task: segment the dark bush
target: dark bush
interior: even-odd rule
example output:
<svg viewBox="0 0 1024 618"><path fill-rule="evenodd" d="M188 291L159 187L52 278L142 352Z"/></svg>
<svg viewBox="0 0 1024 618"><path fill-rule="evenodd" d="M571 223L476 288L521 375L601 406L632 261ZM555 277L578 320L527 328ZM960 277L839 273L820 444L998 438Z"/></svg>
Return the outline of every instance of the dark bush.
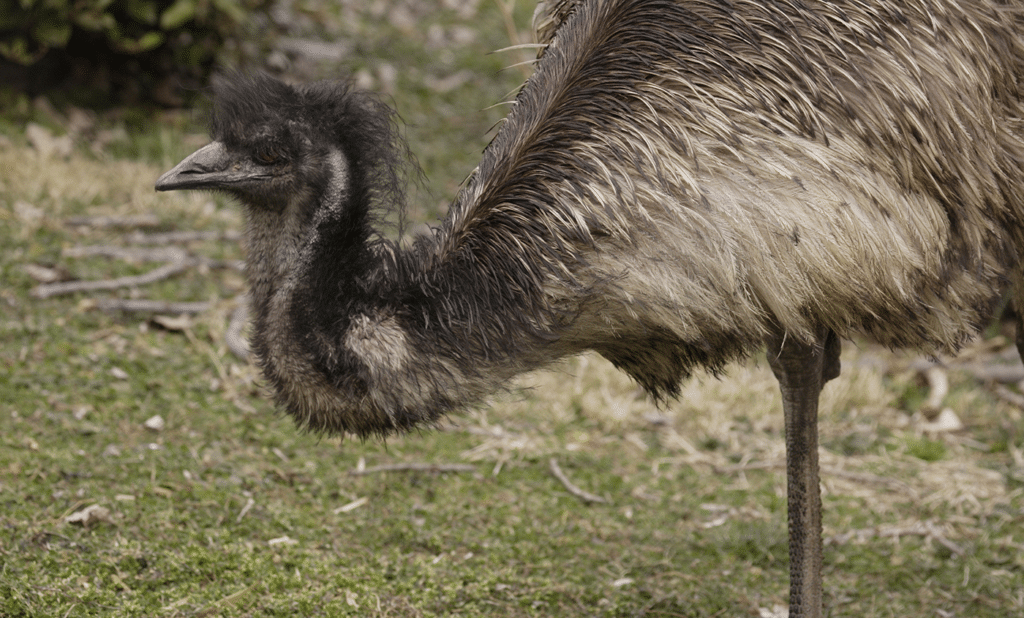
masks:
<svg viewBox="0 0 1024 618"><path fill-rule="evenodd" d="M176 104L178 93L200 87L205 81L226 41L241 35L249 14L264 12L271 0L9 0L9 7L0 12L0 80L34 94L60 87L81 88L97 96L122 101L150 100L166 104Z"/></svg>

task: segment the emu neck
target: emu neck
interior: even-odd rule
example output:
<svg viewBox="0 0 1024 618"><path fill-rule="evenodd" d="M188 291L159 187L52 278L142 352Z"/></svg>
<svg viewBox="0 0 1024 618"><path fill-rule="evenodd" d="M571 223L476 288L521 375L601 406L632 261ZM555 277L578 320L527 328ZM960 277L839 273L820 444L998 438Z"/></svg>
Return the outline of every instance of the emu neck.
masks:
<svg viewBox="0 0 1024 618"><path fill-rule="evenodd" d="M516 374L543 363L537 347L551 339L549 316L540 314L541 276L531 272L511 277L502 267L509 259L501 243L467 242L474 249L440 252L436 236L422 236L411 250L400 251L386 242L374 243L370 215L360 202L365 194L358 166L348 167L341 153L328 157L331 172L323 183L304 183L314 189L295 195L277 208L247 206L249 267L254 326L251 339L253 352L278 401L302 427L321 433L387 434L431 424L446 413L482 399Z"/></svg>
<svg viewBox="0 0 1024 618"><path fill-rule="evenodd" d="M326 332L344 326L336 322L347 306L356 301L353 292L359 289L357 282L369 266L367 243L369 235L366 211L351 203L350 176L349 168L341 152L333 151L326 157L328 172L323 183L309 183L310 189L297 193L278 208L247 207L248 274L255 318L254 349L268 366L272 357L281 356L273 364L294 366L298 357L308 357L311 351L307 347Z"/></svg>

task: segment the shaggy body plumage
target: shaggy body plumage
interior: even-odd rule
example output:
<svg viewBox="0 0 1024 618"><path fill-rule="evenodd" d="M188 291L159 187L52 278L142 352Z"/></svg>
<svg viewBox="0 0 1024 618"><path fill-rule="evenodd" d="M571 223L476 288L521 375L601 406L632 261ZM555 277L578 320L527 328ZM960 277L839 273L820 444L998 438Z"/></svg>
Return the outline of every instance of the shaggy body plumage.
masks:
<svg viewBox="0 0 1024 618"><path fill-rule="evenodd" d="M440 229L405 252L375 237L371 215L398 196L397 180L388 175L401 158L388 110L342 83L322 83L294 89L264 76L220 80L216 86L213 137L233 153L269 147L304 177L273 176L282 186L245 193L256 324L255 351L285 407L310 430L383 434L427 422L493 391L517 373L586 349L598 350L657 396L672 395L694 365L714 369L760 346L774 329L808 342L821 326L845 336L862 330L886 345L953 351L973 334L1010 278L1024 226L1024 191L1016 178L1024 158L1019 87L1024 41L1016 32L1020 13L987 3L906 2L899 13L891 4L761 2L665 2L613 0L583 3L565 22Z"/></svg>
<svg viewBox="0 0 1024 618"><path fill-rule="evenodd" d="M403 155L389 109L340 82L291 87L265 76L229 77L216 82L211 143L159 179L157 189L219 188L237 195L245 206L257 358L278 399L301 426L317 431L381 435L422 425L500 388L514 375L586 349L597 350L657 397L672 396L693 367L718 368L766 344L784 392L791 459L791 529L817 529L816 400L822 384L838 373L838 339L863 332L887 345L951 352L974 335L998 296L1020 279L1019 248L1024 246L1024 205L1021 83L1024 78L1023 2L937 0L800 2L793 0L566 0L539 14L541 39L549 44L501 128L440 227L405 250L376 236L375 213L401 203L398 163ZM820 543L809 532L807 549L794 549L794 591L805 576L811 599L794 599L793 615L820 614Z"/></svg>

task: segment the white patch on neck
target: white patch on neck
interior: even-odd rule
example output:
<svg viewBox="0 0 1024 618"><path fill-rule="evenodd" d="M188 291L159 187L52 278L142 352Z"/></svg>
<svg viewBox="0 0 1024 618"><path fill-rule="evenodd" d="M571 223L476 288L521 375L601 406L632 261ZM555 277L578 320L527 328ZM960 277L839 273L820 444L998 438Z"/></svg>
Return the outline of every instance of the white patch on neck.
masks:
<svg viewBox="0 0 1024 618"><path fill-rule="evenodd" d="M313 230L314 234L325 219L338 215L348 204L350 179L348 161L340 150L331 147L328 153L325 163L330 170L328 184L321 198L319 207L313 219ZM315 234L311 239L315 239Z"/></svg>
<svg viewBox="0 0 1024 618"><path fill-rule="evenodd" d="M392 316L378 316L356 315L352 320L344 339L344 345L364 363L375 377L380 378L387 374L399 372L405 365L410 353L406 333Z"/></svg>

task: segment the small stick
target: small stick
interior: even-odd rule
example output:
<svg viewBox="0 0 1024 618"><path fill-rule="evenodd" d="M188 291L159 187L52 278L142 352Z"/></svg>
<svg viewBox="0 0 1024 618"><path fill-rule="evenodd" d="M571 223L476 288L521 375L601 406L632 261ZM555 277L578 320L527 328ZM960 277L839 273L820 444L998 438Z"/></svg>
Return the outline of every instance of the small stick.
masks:
<svg viewBox="0 0 1024 618"><path fill-rule="evenodd" d="M202 618L215 614L220 613L225 605L234 604L241 600L255 588L258 584L253 584L216 601L199 611L195 616ZM167 610L169 606L162 609Z"/></svg>
<svg viewBox="0 0 1024 618"><path fill-rule="evenodd" d="M931 521L919 521L908 526L878 527L851 530L831 536L825 539L825 543L831 545L842 545L854 539L862 542L872 538L899 538L905 536L920 536L938 543L946 548L952 553L958 555L963 555L964 549L944 536L939 528Z"/></svg>
<svg viewBox="0 0 1024 618"><path fill-rule="evenodd" d="M886 485L907 491L912 491L913 487L897 479L871 474L851 471L835 468L821 467L820 472L822 477L836 477L856 482L871 483ZM781 470L785 468L785 462L750 462L745 464L727 465L720 466L715 464L711 466L716 474L730 474L740 472L763 470Z"/></svg>
<svg viewBox="0 0 1024 618"><path fill-rule="evenodd" d="M555 458L549 459L549 466L552 473L570 493L585 502L592 503L607 503L608 501L603 497L592 494L581 489L573 484L564 473L559 466Z"/></svg>
<svg viewBox="0 0 1024 618"><path fill-rule="evenodd" d="M1024 367L1019 364L992 364L973 363L957 367L969 373L978 380L1015 384L1024 380Z"/></svg>
<svg viewBox="0 0 1024 618"><path fill-rule="evenodd" d="M349 512L358 508L366 504L369 500L369 498L364 496L348 503L342 506L337 507L333 511L334 514L340 514Z"/></svg>
<svg viewBox="0 0 1024 618"><path fill-rule="evenodd" d="M204 312L210 308L211 303L206 301L186 302L172 302L143 299L101 299L96 301L96 307L101 310L108 311L145 312L178 314L190 314Z"/></svg>
<svg viewBox="0 0 1024 618"><path fill-rule="evenodd" d="M235 230L220 231L182 231L147 234L136 231L125 238L128 243L143 245L157 245L183 243L198 241L217 241L221 240L236 241L241 240L241 233Z"/></svg>
<svg viewBox="0 0 1024 618"><path fill-rule="evenodd" d="M241 510L236 518L236 523L240 522L255 504L255 500L249 496L246 503Z"/></svg>
<svg viewBox="0 0 1024 618"><path fill-rule="evenodd" d="M399 464L391 464L354 469L348 473L353 476L361 476L375 473L390 472L432 472L436 473L445 472L471 472L476 470L476 466L469 464L441 464L419 463L401 463Z"/></svg>
<svg viewBox="0 0 1024 618"><path fill-rule="evenodd" d="M993 363L971 362L962 363L954 361L942 364L945 368L955 371L963 371L978 380L1005 383L1016 383L1024 380L1024 366L1018 362L1008 364L991 362ZM925 359L920 359L910 364L910 368L919 371L924 372L936 364Z"/></svg>
<svg viewBox="0 0 1024 618"><path fill-rule="evenodd" d="M520 41L518 29L516 28L513 14L514 0L509 0L505 1L499 0L494 0L502 16L508 38L511 43L511 48L516 48L520 46ZM528 77L531 72L529 68L523 68L522 71L524 76ZM518 63L514 66L524 65L534 61L528 61L523 63Z"/></svg>
<svg viewBox="0 0 1024 618"><path fill-rule="evenodd" d="M122 228L145 227L153 227L160 224L159 218L153 214L142 214L138 215L114 216L88 216L72 217L64 220L65 225L74 227L83 226L98 228L111 228L118 227Z"/></svg>
<svg viewBox="0 0 1024 618"><path fill-rule="evenodd" d="M52 296L70 294L80 292L116 289L126 287L142 286L168 278L185 270L196 263L191 260L182 260L169 263L159 267L142 275L122 277L110 280L73 281L48 284L42 284L33 288L30 294L35 298L45 299Z"/></svg>
<svg viewBox="0 0 1024 618"><path fill-rule="evenodd" d="M999 398L1021 409L1024 409L1024 396L1014 392L1008 388L1000 384L996 384L993 388L993 393Z"/></svg>
<svg viewBox="0 0 1024 618"><path fill-rule="evenodd" d="M166 247L151 249L102 245L89 245L85 246L68 247L62 251L63 256L69 258L80 258L97 256L114 258L132 261L153 261L170 262L187 259L188 255L184 250L176 247Z"/></svg>
<svg viewBox="0 0 1024 618"><path fill-rule="evenodd" d="M244 260L219 260L208 258L204 256L192 256L178 247L149 249L103 245L85 246L71 247L64 250L62 255L71 258L94 257L98 256L115 258L130 261L141 261L174 262L184 260L190 261L192 265L205 266L211 268L244 270Z"/></svg>

